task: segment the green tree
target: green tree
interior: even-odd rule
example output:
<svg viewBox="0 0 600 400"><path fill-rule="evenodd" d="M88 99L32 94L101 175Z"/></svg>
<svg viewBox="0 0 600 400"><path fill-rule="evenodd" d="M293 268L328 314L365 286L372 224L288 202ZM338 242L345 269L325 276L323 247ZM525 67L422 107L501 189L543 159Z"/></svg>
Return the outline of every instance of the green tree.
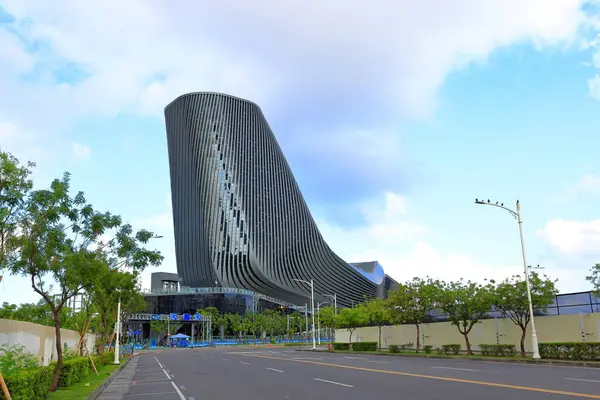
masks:
<svg viewBox="0 0 600 400"><path fill-rule="evenodd" d="M61 318L66 302L89 286L108 261L109 266L125 265L139 271L150 263L159 263L162 257L158 252L139 249L139 243L147 241L152 234L146 231L141 231L134 235L130 225L122 225L121 218L108 212L102 213L96 212L86 200L82 191L71 197L70 192L70 175L66 172L62 179L55 179L48 189L32 191L28 196L18 221L18 231L8 243L8 247L15 250L16 256L8 258L8 269L14 274L29 277L33 290L41 296L51 309L53 315L56 338L57 362L52 379L51 392L56 390L63 362L63 352L61 334ZM106 244L101 242L101 236L115 229L115 238Z"/></svg>
<svg viewBox="0 0 600 400"><path fill-rule="evenodd" d="M389 323L391 319L391 314L390 310L387 306L386 302L380 298L375 298L368 301L364 304L366 316L370 325L378 327L378 350L381 351L381 341L382 327Z"/></svg>
<svg viewBox="0 0 600 400"><path fill-rule="evenodd" d="M600 263L596 263L590 270L590 275L586 276L586 280L588 280L594 286L594 290L596 293L600 293Z"/></svg>
<svg viewBox="0 0 600 400"><path fill-rule="evenodd" d="M469 281L466 282L462 280L448 283L438 282L436 286L437 290L436 298L440 308L448 317L452 325L456 326L458 330L464 337L466 346L467 354L472 355L471 345L468 336L475 324L479 323L484 316L489 312L492 306L494 298L493 291L488 284L486 286Z"/></svg>
<svg viewBox="0 0 600 400"><path fill-rule="evenodd" d="M494 291L493 303L497 310L501 311L504 316L508 318L522 330L520 342L521 357L526 357L525 346L525 342L527 327L531 319L529 308L529 304L526 281L521 275L515 275L497 284ZM547 275L540 276L537 272L529 270L529 279L532 304L533 308L545 312L558 292L555 286L556 280L552 280Z"/></svg>
<svg viewBox="0 0 600 400"><path fill-rule="evenodd" d="M33 185L31 178L32 168L36 165L30 162L22 166L18 159L9 153L0 150L0 272L8 267L11 263L10 258L19 255L15 251L13 239L18 233L19 224L26 207L26 202L28 195L32 189Z"/></svg>
<svg viewBox="0 0 600 400"><path fill-rule="evenodd" d="M360 327L364 326L368 324L368 317L365 311L364 307L359 306L354 308L345 308L341 309L336 319L336 325L349 331L349 343L352 344L352 336L356 329Z"/></svg>
<svg viewBox="0 0 600 400"><path fill-rule="evenodd" d="M429 316L435 305L435 298L437 291L436 282L428 278L424 279L415 277L412 281L399 285L390 293L386 302L392 314L393 319L401 323L409 323L414 325L416 329L416 351L420 352L420 326Z"/></svg>
<svg viewBox="0 0 600 400"><path fill-rule="evenodd" d="M106 262L98 270L96 275L90 279L85 288L87 294L94 305L98 314L100 326L99 332L101 336L101 343L99 347L100 351L104 350L104 345L110 341L114 330L114 324L116 320L117 306L119 299L121 299L122 307L122 315L142 311L145 307L145 301L137 288L137 273L111 269ZM132 302L136 302L137 309L132 308ZM140 304L140 296L143 304Z"/></svg>

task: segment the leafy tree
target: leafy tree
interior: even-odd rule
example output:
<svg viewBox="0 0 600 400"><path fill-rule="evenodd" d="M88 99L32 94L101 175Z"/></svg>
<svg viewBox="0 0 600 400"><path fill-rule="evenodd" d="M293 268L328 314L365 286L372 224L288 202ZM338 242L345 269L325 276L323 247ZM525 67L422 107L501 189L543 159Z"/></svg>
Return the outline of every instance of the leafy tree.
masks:
<svg viewBox="0 0 600 400"><path fill-rule="evenodd" d="M25 165L21 165L18 159L9 153L0 150L0 271L7 268L10 263L9 258L17 255L13 246L10 246L14 236L18 234L19 223L26 206L27 197L32 189L33 185L31 178L32 168L36 165L30 162Z"/></svg>
<svg viewBox="0 0 600 400"><path fill-rule="evenodd" d="M18 231L8 243L8 247L14 250L16 256L8 258L7 266L11 273L30 277L32 289L41 296L51 309L53 315L56 338L57 362L52 379L51 390L55 392L63 362L63 352L61 334L61 316L67 301L89 286L108 261L109 266L124 265L139 270L143 269L147 264L158 264L163 257L157 252L140 249L139 243L145 243L153 235L148 231L140 231L134 236L130 225L122 225L120 218L108 212L102 213L96 212L86 200L81 191L71 198L70 192L70 175L66 172L62 179L55 179L47 189L33 191L28 195L18 220ZM103 234L107 234L112 229L116 230L115 238L104 245L100 240Z"/></svg>
<svg viewBox="0 0 600 400"><path fill-rule="evenodd" d="M467 354L472 355L471 345L468 336L475 324L480 322L483 317L490 311L494 299L493 292L489 285L483 285L469 281L466 282L461 279L460 281L445 283L439 282L436 296L439 306L443 312L447 314L452 325L456 326L459 331L464 337L466 346Z"/></svg>
<svg viewBox="0 0 600 400"><path fill-rule="evenodd" d="M228 321L228 325L229 325L234 335L238 336L241 341L242 336L245 332L247 325L240 314L225 314Z"/></svg>
<svg viewBox="0 0 600 400"><path fill-rule="evenodd" d="M529 304L526 281L521 275L515 275L497 284L494 291L493 303L497 310L501 311L505 317L509 318L512 322L521 328L522 332L520 343L521 353L521 357L526 357L525 346L526 331L531 318L529 310ZM558 292L555 286L557 280L553 280L546 276L540 276L536 271L530 271L529 278L531 297L533 308L545 312L548 306L555 297Z"/></svg>
<svg viewBox="0 0 600 400"><path fill-rule="evenodd" d="M142 297L143 303L145 307L145 301L142 295L137 291L137 274L132 272L122 271L111 269L107 263L104 263L98 270L96 275L90 279L85 289L89 297L95 306L98 316L100 324L99 332L101 336L101 344L98 349L104 349L104 344L108 343L112 337L114 324L116 320L117 306L119 299L121 299L122 305L122 314L140 311L139 304L137 310L133 310L128 306L131 301L139 301L138 297Z"/></svg>
<svg viewBox="0 0 600 400"><path fill-rule="evenodd" d="M386 302L380 298L376 298L368 301L364 304L366 316L370 324L378 327L378 349L381 350L381 341L382 327L389 323L391 319L390 309L386 306Z"/></svg>
<svg viewBox="0 0 600 400"><path fill-rule="evenodd" d="M355 331L359 327L365 326L368 322L368 317L365 311L365 308L360 306L353 308L345 308L341 310L337 316L336 321L336 325L349 331L349 343L352 343L352 336Z"/></svg>
<svg viewBox="0 0 600 400"><path fill-rule="evenodd" d="M590 275L586 277L586 281L587 280L592 283L593 287L594 285L594 290L597 294L600 293L600 263L596 263L590 270Z"/></svg>
<svg viewBox="0 0 600 400"><path fill-rule="evenodd" d="M386 303L390 310L394 319L402 323L409 323L414 325L416 329L416 351L420 352L420 326L429 316L435 305L435 299L437 291L437 283L429 278L424 280L416 277L411 281L399 285L390 293Z"/></svg>

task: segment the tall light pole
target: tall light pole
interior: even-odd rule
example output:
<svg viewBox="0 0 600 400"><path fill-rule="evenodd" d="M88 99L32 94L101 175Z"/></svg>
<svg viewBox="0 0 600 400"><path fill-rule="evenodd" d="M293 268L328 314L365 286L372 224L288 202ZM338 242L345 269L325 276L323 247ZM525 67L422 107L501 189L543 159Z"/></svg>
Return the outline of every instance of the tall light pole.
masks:
<svg viewBox="0 0 600 400"><path fill-rule="evenodd" d="M324 297L330 298L333 302L334 311L334 315L337 314L337 295L334 293L333 295L323 294Z"/></svg>
<svg viewBox="0 0 600 400"><path fill-rule="evenodd" d="M528 304L531 322L532 331L531 333L533 352L533 359L540 359L537 334L535 325L529 278L528 267L526 259L526 254L525 250L523 233L522 222L520 211L520 203L518 199L516 202L516 211L507 207L502 203L498 204L498 202L490 202L489 198L486 202L475 198L475 204L484 205L489 205L503 209L510 213L518 222L523 265L525 277L528 300Z"/></svg>
<svg viewBox="0 0 600 400"><path fill-rule="evenodd" d="M116 338L115 347L115 351L113 363L116 365L120 364L120 345L119 340L120 342L121 326L121 316L120 312L121 308L121 296L119 295L118 305L117 310L117 317L116 326L115 333L116 331L115 340ZM158 238L162 238L164 236L151 236L152 239ZM119 267L115 270L118 271Z"/></svg>
<svg viewBox="0 0 600 400"><path fill-rule="evenodd" d="M314 285L313 278L309 281L298 279L292 279L295 281L304 283L310 285L311 289L311 298L312 320L312 346L313 350L316 350L315 324L315 314L314 293Z"/></svg>

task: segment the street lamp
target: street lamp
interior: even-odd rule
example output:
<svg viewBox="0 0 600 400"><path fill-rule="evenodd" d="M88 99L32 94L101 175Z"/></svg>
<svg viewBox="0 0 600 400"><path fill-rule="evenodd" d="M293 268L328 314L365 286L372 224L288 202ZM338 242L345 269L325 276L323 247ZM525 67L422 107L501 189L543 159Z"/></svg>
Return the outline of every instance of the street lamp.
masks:
<svg viewBox="0 0 600 400"><path fill-rule="evenodd" d="M506 207L503 203L491 202L488 198L487 202L479 199L475 199L475 204L484 205L489 205L503 209L510 213L518 222L522 255L523 265L526 283L529 310L531 321L532 332L531 334L532 338L533 356L534 359L540 359L537 334L535 326L534 316L531 295L531 291L528 274L528 268L526 258L522 226L522 221L520 213L520 203L518 199L516 202L516 211Z"/></svg>
<svg viewBox="0 0 600 400"><path fill-rule="evenodd" d="M313 278L309 281L298 279L292 279L295 281L304 283L310 285L311 289L311 298L312 320L312 337L313 347L312 345L313 350L316 350L315 326L315 322L314 291L314 285Z"/></svg>
<svg viewBox="0 0 600 400"><path fill-rule="evenodd" d="M114 357L113 364L118 365L121 363L119 358L120 354L120 343L119 345L121 330L121 316L120 312L121 308L121 297L119 296L117 311L116 332L115 352ZM154 235L150 238L153 239L163 238L163 236Z"/></svg>
<svg viewBox="0 0 600 400"><path fill-rule="evenodd" d="M335 314L337 314L337 295L334 293L333 295L323 294L323 296L329 298L333 301L334 313Z"/></svg>

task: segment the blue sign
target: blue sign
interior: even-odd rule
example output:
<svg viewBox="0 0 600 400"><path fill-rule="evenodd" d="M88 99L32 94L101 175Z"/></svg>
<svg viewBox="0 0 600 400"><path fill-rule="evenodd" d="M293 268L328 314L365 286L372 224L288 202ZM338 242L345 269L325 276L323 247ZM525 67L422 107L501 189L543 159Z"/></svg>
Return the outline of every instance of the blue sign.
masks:
<svg viewBox="0 0 600 400"><path fill-rule="evenodd" d="M190 314L184 313L183 316L183 320L186 321L190 321Z"/></svg>
<svg viewBox="0 0 600 400"><path fill-rule="evenodd" d="M178 317L177 319L178 316L177 313L172 313L170 314L171 320L176 321L177 321Z"/></svg>
<svg viewBox="0 0 600 400"><path fill-rule="evenodd" d="M152 320L160 320L161 318L160 319L160 314L152 314Z"/></svg>
<svg viewBox="0 0 600 400"><path fill-rule="evenodd" d="M201 319L201 315L200 313L196 313L194 316L194 318L196 321L200 321L202 318Z"/></svg>

